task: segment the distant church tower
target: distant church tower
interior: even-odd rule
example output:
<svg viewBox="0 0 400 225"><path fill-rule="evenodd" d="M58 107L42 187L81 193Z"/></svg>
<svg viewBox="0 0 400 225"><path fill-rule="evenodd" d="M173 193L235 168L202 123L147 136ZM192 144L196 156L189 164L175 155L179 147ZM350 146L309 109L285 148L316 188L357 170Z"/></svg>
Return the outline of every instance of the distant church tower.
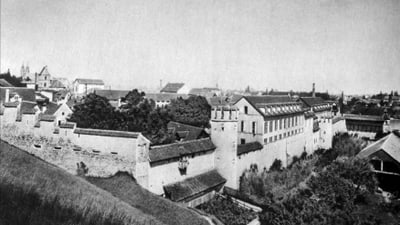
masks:
<svg viewBox="0 0 400 225"><path fill-rule="evenodd" d="M238 120L239 110L234 106L221 106L219 107L215 107L212 109L211 122L211 137L212 141L216 147L215 154L215 166L217 170L227 181L225 185L230 188L239 189L239 182L237 174L237 147L238 125Z"/></svg>
<svg viewBox="0 0 400 225"><path fill-rule="evenodd" d="M23 78L25 76L26 72L24 64L22 64L20 72L21 77Z"/></svg>

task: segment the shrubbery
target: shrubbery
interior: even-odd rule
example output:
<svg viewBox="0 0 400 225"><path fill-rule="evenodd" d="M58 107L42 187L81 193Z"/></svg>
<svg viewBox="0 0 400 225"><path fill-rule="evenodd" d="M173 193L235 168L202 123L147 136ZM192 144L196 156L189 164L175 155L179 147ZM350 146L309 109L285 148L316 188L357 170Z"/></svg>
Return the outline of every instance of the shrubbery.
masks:
<svg viewBox="0 0 400 225"><path fill-rule="evenodd" d="M198 208L210 214L214 215L225 224L234 225L243 225L247 224L251 221L256 218L256 213L251 210L244 208L239 206L235 203L229 197L227 198L219 197L215 197L215 198L206 203L199 205Z"/></svg>

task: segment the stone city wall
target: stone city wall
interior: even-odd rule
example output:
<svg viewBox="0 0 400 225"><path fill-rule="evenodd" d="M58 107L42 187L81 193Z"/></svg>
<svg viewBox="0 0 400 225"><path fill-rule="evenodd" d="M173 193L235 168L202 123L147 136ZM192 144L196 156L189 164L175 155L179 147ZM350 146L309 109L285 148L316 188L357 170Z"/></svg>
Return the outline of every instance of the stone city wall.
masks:
<svg viewBox="0 0 400 225"><path fill-rule="evenodd" d="M125 156L106 153L94 153L90 150L86 148L79 148L72 143L70 139L65 139L61 137L43 136L39 136L19 130L17 125L13 124L3 125L2 128L1 139L46 161L66 170L67 171L73 174L77 174L78 170L78 164L83 163L88 170L86 175L100 177L108 177L113 175L119 171L125 171L135 176L135 162L134 158L129 158Z"/></svg>

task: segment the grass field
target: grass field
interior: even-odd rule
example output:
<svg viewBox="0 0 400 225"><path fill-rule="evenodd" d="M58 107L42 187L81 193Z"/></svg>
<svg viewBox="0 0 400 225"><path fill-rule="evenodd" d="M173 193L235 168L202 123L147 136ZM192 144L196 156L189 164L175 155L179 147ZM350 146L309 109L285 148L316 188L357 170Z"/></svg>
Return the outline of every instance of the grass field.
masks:
<svg viewBox="0 0 400 225"><path fill-rule="evenodd" d="M89 224L97 225L106 224L149 224L154 225L161 224L165 224L155 217L144 211L115 197L110 193L88 182L84 179L70 174L61 169L35 157L21 150L0 140L0 224L80 224L84 225Z"/></svg>

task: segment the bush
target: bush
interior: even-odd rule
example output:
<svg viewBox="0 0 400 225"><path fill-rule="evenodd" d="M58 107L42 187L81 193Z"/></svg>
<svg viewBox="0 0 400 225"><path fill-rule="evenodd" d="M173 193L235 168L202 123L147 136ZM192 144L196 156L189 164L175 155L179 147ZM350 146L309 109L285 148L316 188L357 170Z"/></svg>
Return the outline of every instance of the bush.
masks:
<svg viewBox="0 0 400 225"><path fill-rule="evenodd" d="M282 171L282 161L278 159L275 159L271 166L270 166L269 170L272 171Z"/></svg>
<svg viewBox="0 0 400 225"><path fill-rule="evenodd" d="M208 202L200 205L196 207L210 214L214 215L225 224L234 225L245 225L254 219L255 219L257 214L251 210L239 206L230 198L216 197Z"/></svg>

